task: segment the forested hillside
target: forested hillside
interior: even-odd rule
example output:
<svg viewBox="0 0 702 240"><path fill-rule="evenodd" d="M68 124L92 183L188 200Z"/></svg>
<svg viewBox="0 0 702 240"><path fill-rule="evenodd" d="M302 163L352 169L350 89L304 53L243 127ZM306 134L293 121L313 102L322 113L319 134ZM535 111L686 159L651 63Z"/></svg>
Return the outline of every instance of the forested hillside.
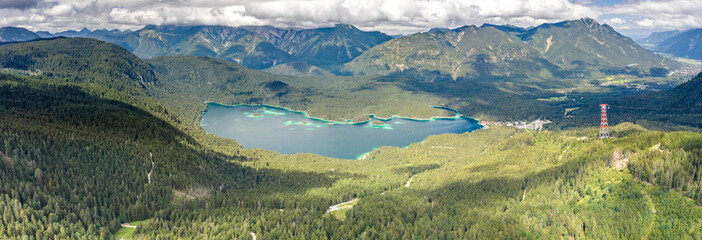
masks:
<svg viewBox="0 0 702 240"><path fill-rule="evenodd" d="M263 71L273 74L279 75L300 76L330 76L335 75L330 72L305 62L299 61L295 61L297 62L293 62L282 64L280 64L264 70Z"/></svg>
<svg viewBox="0 0 702 240"><path fill-rule="evenodd" d="M691 126L698 129L702 129L702 72L694 78L684 83L669 91L658 93L653 93L633 96L626 98L614 100L612 112L622 121L651 121L650 125L662 129L674 129L678 126Z"/></svg>
<svg viewBox="0 0 702 240"><path fill-rule="evenodd" d="M632 125L613 127L613 134L619 138L611 141L593 140L596 130L557 132L520 132L505 127L482 130L469 134L435 136L404 149L385 147L375 151L365 160L353 161L337 160L306 154L287 156L259 150L241 150L233 157L208 150L165 122L129 105L92 96L76 87L40 79L2 75L2 159L0 166L4 183L2 187L3 236L41 239L50 236L78 238L104 238L116 230L120 222L152 218L151 222L139 227L134 235L145 238L164 237L201 238L207 236L249 238L252 231L260 238L348 238L358 236L373 238L423 238L586 237L591 238L700 236L696 221L702 212L696 205L700 190L696 173L702 138L700 134L651 132ZM344 222L325 214L327 206L359 197L355 207L346 213ZM652 167L665 159L669 151L676 167L663 169ZM638 178L657 185L643 185Z"/></svg>
<svg viewBox="0 0 702 240"><path fill-rule="evenodd" d="M203 57L159 57L146 61L153 67L159 78L154 94L169 108L178 109L178 113L188 113L185 117L193 125L199 127L199 120L205 108L204 101L209 101L232 105L241 104L268 104L307 112L311 116L334 121L367 121L369 113L377 116L390 117L394 115L428 118L434 116L453 116L452 112L431 107L441 105L442 99L423 92L409 92L394 84L378 82L371 79L333 76L325 77L283 77L249 69L237 64L221 60Z"/></svg>
<svg viewBox="0 0 702 240"><path fill-rule="evenodd" d="M334 159L311 154L284 155L261 149L243 149L234 141L205 133L198 123L207 100L226 104L261 103L284 106L328 119L361 119L369 113L386 116L406 114L415 118L454 113L430 106L450 106L464 113L496 117L510 115L533 118L550 114L562 114L561 105L535 99L551 96L537 85L467 81L429 82L403 76L331 77L284 77L249 69L236 63L202 56L180 56L158 57L144 61L116 45L85 38L59 39L0 45L0 239L110 239L122 223L148 219L134 230L135 239L177 238L268 239L395 239L636 238L662 239L702 238L701 177L702 135L698 133L651 131L627 122L612 127L613 139L597 139L598 129L580 126L570 130L532 131L498 126L463 134L435 135L405 148L381 147L369 153L365 159L354 161ZM667 93L671 104L693 104L698 101L699 77ZM344 209L327 212L331 206L348 201ZM677 112L667 117L687 117L686 112Z"/></svg>
<svg viewBox="0 0 702 240"><path fill-rule="evenodd" d="M107 238L120 227L121 222L151 218L158 210L171 207L175 191L196 191L207 195L244 185L248 181L255 181L255 175L263 174L237 165L226 163L233 158L206 151L189 136L160 119L138 108L118 101L108 100L89 94L72 84L49 83L45 80L1 74L0 79L0 138L3 143L0 147L0 177L3 183L0 187L0 211L3 215L0 233L2 237L39 239L52 238Z"/></svg>
<svg viewBox="0 0 702 240"><path fill-rule="evenodd" d="M145 104L144 101L159 101L176 112L168 117L189 127L200 127L197 122L205 106L204 101L213 101L228 104L250 103L255 104L270 104L308 112L311 116L340 121L350 119L354 121L367 120L367 114L386 117L395 115L422 118L434 116L448 116L452 113L431 107L438 106L453 108L466 115L489 120L532 120L538 118L556 120L558 126L596 126L596 109L587 108L623 95L635 93L625 88L602 87L598 89L569 93L564 101L541 101L562 96L549 88L563 88L576 85L569 80L536 81L531 83L463 81L432 81L432 79L443 79L448 76L438 74L419 79L402 75L368 76L281 77L248 69L238 64L204 57L160 57L144 62L127 51L115 45L85 38L59 38L0 46L0 66L27 71L33 74L63 78L67 81L87 84L96 89L109 89L109 91L96 90L102 95L152 109L152 113L159 115L164 114L164 109L156 104ZM581 108L566 119L563 114L566 108ZM146 100L133 96L153 96ZM629 118L622 121L635 121L640 118ZM582 80L584 86L592 81ZM127 93L119 95L113 91ZM175 116L184 113L189 116Z"/></svg>
<svg viewBox="0 0 702 240"><path fill-rule="evenodd" d="M85 84L89 86L109 88L135 96L145 94L143 87L154 83L156 79L151 68L138 58L125 49L113 44L108 44L98 40L78 38L59 38L49 40L0 45L0 67L22 70L49 77L63 78L71 82Z"/></svg>

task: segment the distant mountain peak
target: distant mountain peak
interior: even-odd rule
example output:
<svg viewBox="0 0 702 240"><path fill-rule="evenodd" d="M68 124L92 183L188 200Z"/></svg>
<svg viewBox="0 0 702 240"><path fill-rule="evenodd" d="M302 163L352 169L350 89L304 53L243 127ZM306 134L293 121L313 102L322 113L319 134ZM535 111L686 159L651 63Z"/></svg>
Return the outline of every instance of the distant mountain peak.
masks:
<svg viewBox="0 0 702 240"><path fill-rule="evenodd" d="M426 32L424 33L438 33L442 34L450 32L460 32L464 31L468 29L475 29L479 28L474 25L466 25L452 29L450 28L443 28L435 27L437 28L432 28Z"/></svg>
<svg viewBox="0 0 702 240"><path fill-rule="evenodd" d="M576 20L570 20L554 23L546 23L538 26L538 27L542 27L553 26L564 28L575 27L583 27L591 29L597 29L603 26L607 26L608 28L608 25L603 25L591 18L586 17Z"/></svg>
<svg viewBox="0 0 702 240"><path fill-rule="evenodd" d="M464 31L468 29L475 29L479 28L475 25L466 25L453 29L455 31Z"/></svg>
<svg viewBox="0 0 702 240"><path fill-rule="evenodd" d="M599 24L598 22L593 19L588 17L584 17L584 18L579 19L579 21L582 21L586 23L592 23Z"/></svg>
<svg viewBox="0 0 702 240"><path fill-rule="evenodd" d="M501 27L518 28L522 28L511 24L508 24L500 25L488 23L485 23L481 25L480 28L487 27Z"/></svg>
<svg viewBox="0 0 702 240"><path fill-rule="evenodd" d="M523 33L527 31L527 29L509 24L503 25L498 25L486 23L482 25L481 24L480 28L485 28L490 27L509 33Z"/></svg>
<svg viewBox="0 0 702 240"><path fill-rule="evenodd" d="M15 30L27 30L27 29L20 27L8 26L6 27L2 27L2 29Z"/></svg>
<svg viewBox="0 0 702 240"><path fill-rule="evenodd" d="M352 25L344 24L337 24L333 27L329 28L330 31L338 32L353 33L361 32L363 31L359 29Z"/></svg>
<svg viewBox="0 0 702 240"><path fill-rule="evenodd" d="M586 17L579 20L586 24L586 26L590 27L591 28L598 28L603 27L610 28L612 28L605 24L601 24L596 21L593 19Z"/></svg>
<svg viewBox="0 0 702 240"><path fill-rule="evenodd" d="M428 33L444 33L450 31L450 29L448 28L444 28L434 27L436 28L431 28L431 29L426 32Z"/></svg>
<svg viewBox="0 0 702 240"><path fill-rule="evenodd" d="M335 24L335 27L338 28L356 29L358 29L354 26L349 24L336 23L338 24Z"/></svg>

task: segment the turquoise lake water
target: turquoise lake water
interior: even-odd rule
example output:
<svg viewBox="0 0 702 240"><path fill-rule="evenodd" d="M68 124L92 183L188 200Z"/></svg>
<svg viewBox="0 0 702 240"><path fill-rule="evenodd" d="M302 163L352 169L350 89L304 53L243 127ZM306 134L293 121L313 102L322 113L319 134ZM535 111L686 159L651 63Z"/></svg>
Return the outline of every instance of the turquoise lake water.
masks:
<svg viewBox="0 0 702 240"><path fill-rule="evenodd" d="M405 147L412 143L424 140L427 136L448 133L462 133L471 131L481 128L477 120L458 115L453 118L437 118L430 120L416 120L396 117L389 119L381 119L371 116L371 121L351 124L347 123L332 123L318 119L310 118L303 113L265 105L247 105L227 106L214 103L207 103L208 110L203 115L201 124L207 132L216 134L221 137L230 138L236 140L246 149L261 148L287 154L302 153L312 153L330 157L345 159L356 159L364 154L382 146L392 146ZM373 120L383 121L384 125L372 125Z"/></svg>

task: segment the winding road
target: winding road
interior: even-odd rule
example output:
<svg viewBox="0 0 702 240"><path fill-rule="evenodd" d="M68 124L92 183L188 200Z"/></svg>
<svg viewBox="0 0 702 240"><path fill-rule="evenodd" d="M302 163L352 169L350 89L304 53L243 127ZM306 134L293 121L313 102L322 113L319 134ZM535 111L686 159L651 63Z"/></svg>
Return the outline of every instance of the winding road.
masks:
<svg viewBox="0 0 702 240"><path fill-rule="evenodd" d="M153 156L151 152L149 152L150 162L151 160L152 166L152 167L150 171L147 175L148 183L151 184L151 176L153 172L155 165L153 160Z"/></svg>

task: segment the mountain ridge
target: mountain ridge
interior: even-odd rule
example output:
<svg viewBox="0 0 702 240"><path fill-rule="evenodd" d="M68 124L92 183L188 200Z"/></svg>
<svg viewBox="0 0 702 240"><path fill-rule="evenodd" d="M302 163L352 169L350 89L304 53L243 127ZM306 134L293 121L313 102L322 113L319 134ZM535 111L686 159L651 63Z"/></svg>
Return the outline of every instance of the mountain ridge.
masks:
<svg viewBox="0 0 702 240"><path fill-rule="evenodd" d="M362 31L352 25L338 24L333 27L327 27L311 29L280 29L269 26L245 26L244 28L256 32L269 42L295 56L302 60L314 65L323 66L343 64L353 59L365 51L381 43L391 39L392 37L378 31L368 32Z"/></svg>
<svg viewBox="0 0 702 240"><path fill-rule="evenodd" d="M2 27L0 30L0 42L11 42L26 41L36 39L41 37L37 34L24 28L16 27Z"/></svg>
<svg viewBox="0 0 702 240"><path fill-rule="evenodd" d="M414 69L420 72L435 71L450 75L452 79L464 78L484 78L489 79L511 77L511 70L521 71L516 74L525 78L578 77L589 77L595 74L606 75L627 74L649 76L661 76L666 74L669 69L674 69L680 66L677 62L665 59L637 45L633 40L618 33L611 26L599 23L589 18L545 24L530 28L522 28L485 24L479 28L474 26L465 26L449 30L437 30L394 39L379 45L343 66L343 70L357 74L386 74L402 72L408 69ZM457 43L466 39L474 39L473 44L456 48ZM473 60L480 54L486 54L477 61ZM461 54L456 54L448 49L457 49ZM481 34L466 34L481 31ZM497 31L486 31L493 28ZM475 74L481 71L485 74Z"/></svg>
<svg viewBox="0 0 702 240"><path fill-rule="evenodd" d="M666 39L657 45L655 49L662 52L671 54L678 57L689 58L695 59L702 60L702 28L698 28L696 29L691 29L674 35Z"/></svg>
<svg viewBox="0 0 702 240"><path fill-rule="evenodd" d="M443 32L419 33L391 40L368 51L344 66L344 70L359 74L389 74L414 69L421 72L432 71L450 75L454 80L460 77L476 78L485 77L510 77L514 74L527 76L530 72L539 71L543 68L553 70L551 65L538 56L538 52L528 48L525 44L516 37L494 28L480 28L473 25L458 28ZM522 71L528 69L532 71Z"/></svg>
<svg viewBox="0 0 702 240"><path fill-rule="evenodd" d="M79 31L72 30L55 33L41 32L34 38L45 37L84 37L93 38L117 44L133 52L141 58L149 59L156 56L175 55L189 55L214 57L239 63L254 69L263 69L287 62L304 61L317 66L333 66L347 62L376 45L393 38L385 34L377 31L366 32L350 25L339 24L333 27L326 27L306 29L288 28L279 28L271 26L249 26L233 27L217 25L147 25L141 29L134 31L126 31L99 29L92 31L85 28Z"/></svg>
<svg viewBox="0 0 702 240"><path fill-rule="evenodd" d="M648 48L658 52L669 54L675 57L702 60L702 35L702 28L692 28L694 29L682 30L676 30L660 32L653 32L648 37L638 40L639 43Z"/></svg>
<svg viewBox="0 0 702 240"><path fill-rule="evenodd" d="M525 28L508 25L497 25L486 23L480 26L463 26L455 29L435 28L426 32L395 38L379 32L365 32L351 25L339 24L335 26L305 29L297 28L279 28L272 26L249 26L233 27L213 25L148 25L136 31L126 31L99 29L92 31L85 28L79 31L72 30L48 35L42 32L39 36L89 37L117 44L133 52L141 58L148 59L156 56L181 55L208 56L232 61L253 69L265 69L282 64L302 61L338 75L361 74L410 74L419 73L418 77L433 79L446 75L455 80L460 78L477 79L499 79L512 78L529 79L576 78L623 74L642 76L663 76L670 70L679 67L678 63L658 56L636 44L633 40L620 34L607 24L601 24L590 18L542 24L538 26ZM457 45L466 33L470 33L467 40L461 46Z"/></svg>

